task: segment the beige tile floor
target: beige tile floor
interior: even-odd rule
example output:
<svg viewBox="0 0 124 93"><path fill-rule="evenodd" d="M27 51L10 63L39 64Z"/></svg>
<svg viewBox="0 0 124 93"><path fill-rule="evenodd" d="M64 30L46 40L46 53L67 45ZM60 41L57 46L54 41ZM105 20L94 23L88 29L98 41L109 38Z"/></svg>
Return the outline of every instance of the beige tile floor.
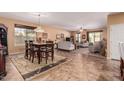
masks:
<svg viewBox="0 0 124 93"><path fill-rule="evenodd" d="M87 49L78 49L80 50L72 51L73 52L62 51L56 50L56 54L68 57L70 59L71 59L70 61L63 63L45 72L38 74L38 75L31 78L28 80L68 80L82 80L89 81L87 80L97 81L101 80L105 81L109 80L110 81L116 80L120 80L119 67L119 62L117 61L111 60L107 60L104 58L92 56L87 55ZM7 66L7 76L2 80L23 80L23 79L20 74L12 63L10 59L8 59Z"/></svg>
<svg viewBox="0 0 124 93"><path fill-rule="evenodd" d="M12 62L9 58L8 56L7 59L6 66L7 76L3 78L3 80L16 81L23 81L24 80L21 75L16 68Z"/></svg>

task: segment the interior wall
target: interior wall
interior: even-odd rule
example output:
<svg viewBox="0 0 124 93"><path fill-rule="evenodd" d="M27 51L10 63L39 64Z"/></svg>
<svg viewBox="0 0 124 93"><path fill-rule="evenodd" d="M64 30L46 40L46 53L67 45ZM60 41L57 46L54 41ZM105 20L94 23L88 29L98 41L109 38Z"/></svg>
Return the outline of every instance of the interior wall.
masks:
<svg viewBox="0 0 124 93"><path fill-rule="evenodd" d="M55 41L56 39L56 35L59 34L64 34L64 37L70 37L70 32L67 31L62 29L56 28L51 26L43 25L43 28L46 33L48 33L48 40L50 40ZM42 37L42 34L39 34L38 37Z"/></svg>
<svg viewBox="0 0 124 93"><path fill-rule="evenodd" d="M6 25L4 26L8 27L8 35L7 33L8 37L7 35L8 43L8 50L9 54L22 51L23 49L24 51L24 46L16 46L15 48L14 43L14 24L22 24L32 26L37 26L31 23L21 21L8 19L1 17L0 18L0 23Z"/></svg>
<svg viewBox="0 0 124 93"><path fill-rule="evenodd" d="M110 59L111 59L110 50L110 30L111 32L110 27L111 25L124 23L124 13L116 13L118 14L109 15L107 21L107 39L108 37L107 42L107 58Z"/></svg>
<svg viewBox="0 0 124 93"><path fill-rule="evenodd" d="M18 20L15 20L6 18L0 17L0 23L6 25L4 26L8 27L8 48L9 54L11 54L24 51L24 46L15 46L14 43L14 39L15 41L14 36L14 24L21 24L29 26L33 26L37 27L39 25L31 23ZM66 36L64 37L69 36L70 36L70 33L68 31L59 29L57 28L52 27L48 26L43 26L43 29L46 30L44 31L48 33L48 38L51 40L55 40L56 38L56 34L62 33Z"/></svg>
<svg viewBox="0 0 124 93"><path fill-rule="evenodd" d="M87 34L88 32L93 32L93 31L101 31L102 30L103 31L103 38L107 40L107 29L106 28L102 28L102 29L87 29L83 31L83 32L81 33L81 36L83 35L85 35L86 37L85 39L82 40L85 41L88 39ZM74 36L74 40L76 37L75 36L76 36L75 34L77 33L77 31L73 31L73 32L71 32L71 36ZM75 41L75 42L77 42ZM81 37L82 38L82 37Z"/></svg>

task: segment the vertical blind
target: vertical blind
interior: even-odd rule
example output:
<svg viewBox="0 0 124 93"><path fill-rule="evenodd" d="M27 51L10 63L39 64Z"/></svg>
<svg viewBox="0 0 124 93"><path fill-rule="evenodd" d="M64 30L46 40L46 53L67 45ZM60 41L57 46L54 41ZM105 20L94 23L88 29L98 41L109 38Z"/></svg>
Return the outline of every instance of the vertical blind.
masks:
<svg viewBox="0 0 124 93"><path fill-rule="evenodd" d="M35 27L26 26L24 25L20 25L16 24L15 27L15 34L14 32L15 36L15 43L16 47L18 45L24 45L26 39L27 40L35 40L36 38L36 33L34 31Z"/></svg>
<svg viewBox="0 0 124 93"><path fill-rule="evenodd" d="M88 32L88 39L90 43L94 43L102 40L103 38L103 32L101 31L97 31L99 32Z"/></svg>

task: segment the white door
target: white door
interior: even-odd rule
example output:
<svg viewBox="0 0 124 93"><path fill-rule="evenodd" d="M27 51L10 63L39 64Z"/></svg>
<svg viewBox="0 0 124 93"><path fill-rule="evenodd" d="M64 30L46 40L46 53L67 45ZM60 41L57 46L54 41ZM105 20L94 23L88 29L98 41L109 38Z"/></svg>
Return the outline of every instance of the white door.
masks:
<svg viewBox="0 0 124 93"><path fill-rule="evenodd" d="M111 59L115 59L119 60L120 59L119 46L119 42L124 42L124 24L118 24L116 25L112 25L110 28L110 47Z"/></svg>

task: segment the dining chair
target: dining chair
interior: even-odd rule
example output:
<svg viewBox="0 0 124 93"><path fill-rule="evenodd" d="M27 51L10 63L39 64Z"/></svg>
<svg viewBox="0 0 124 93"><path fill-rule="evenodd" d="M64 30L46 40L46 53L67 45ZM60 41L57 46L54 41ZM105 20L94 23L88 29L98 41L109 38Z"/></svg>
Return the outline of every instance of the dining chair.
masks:
<svg viewBox="0 0 124 93"><path fill-rule="evenodd" d="M46 49L47 59L46 61L47 63L48 57L52 57L51 58L53 62L54 57L54 44L50 43L52 44L47 44L46 47L47 45Z"/></svg>
<svg viewBox="0 0 124 93"><path fill-rule="evenodd" d="M51 57L52 62L54 59L54 44L50 43L52 44L48 43L50 44L46 44L44 50L42 47L41 50L41 61L43 57L44 59L45 57L46 63L47 65L48 58Z"/></svg>
<svg viewBox="0 0 124 93"><path fill-rule="evenodd" d="M32 43L31 50L32 64L34 62L34 58L37 57L39 56L37 56L38 54L38 48L36 48Z"/></svg>
<svg viewBox="0 0 124 93"><path fill-rule="evenodd" d="M28 59L29 52L29 48L28 45L29 45L27 40L25 40L25 58Z"/></svg>
<svg viewBox="0 0 124 93"><path fill-rule="evenodd" d="M48 43L52 43L53 45L54 41L49 41L51 40L45 42Z"/></svg>
<svg viewBox="0 0 124 93"><path fill-rule="evenodd" d="M31 40L29 40L29 56L30 54L29 60L31 60L33 48L32 44L33 46L33 41Z"/></svg>

